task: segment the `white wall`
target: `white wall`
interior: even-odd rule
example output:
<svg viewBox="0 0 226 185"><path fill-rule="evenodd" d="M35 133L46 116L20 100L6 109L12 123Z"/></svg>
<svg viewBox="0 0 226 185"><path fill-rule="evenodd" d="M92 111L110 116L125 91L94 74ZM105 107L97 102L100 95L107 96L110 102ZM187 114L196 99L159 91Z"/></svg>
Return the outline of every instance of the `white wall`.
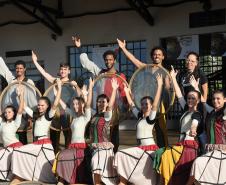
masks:
<svg viewBox="0 0 226 185"><path fill-rule="evenodd" d="M72 45L71 36L74 32L80 35L83 44L93 44L115 42L117 37L122 39L131 40L136 40L143 39L147 40L148 48L148 53L152 47L159 44L159 39L163 37L204 33L226 31L225 25L189 29L188 18L189 20L189 13L194 12L202 11L202 4L193 2L167 8L149 8L154 18L155 22L155 26L150 26L134 11L117 12L115 13L101 15L87 16L70 19L62 19L58 20L59 25L63 28L63 36L59 36L55 42L51 37L52 31L39 23L28 25L11 25L0 27L0 55L4 57L6 51L33 49L37 52L40 60L44 60L46 68L52 75L56 75L59 63L67 60L66 51L66 46ZM226 1L218 0L212 1L213 9L226 8ZM102 0L98 0L98 4L95 4L95 11L99 5L99 7L105 7L105 3L109 10L109 8L106 1ZM87 2L91 3L95 1L79 1L85 3L80 7L86 7ZM14 58L8 58L6 62L11 62L15 60ZM65 6L69 9L73 7L69 6ZM121 5L125 8L125 3ZM78 4L75 9L79 9ZM70 14L73 11L70 9ZM16 16L21 16L17 14Z"/></svg>

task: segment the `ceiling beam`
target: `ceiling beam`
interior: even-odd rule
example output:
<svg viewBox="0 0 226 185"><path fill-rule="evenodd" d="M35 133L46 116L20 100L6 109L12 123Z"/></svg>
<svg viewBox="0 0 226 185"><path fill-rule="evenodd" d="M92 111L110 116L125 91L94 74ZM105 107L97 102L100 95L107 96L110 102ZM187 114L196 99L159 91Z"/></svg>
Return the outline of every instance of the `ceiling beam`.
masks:
<svg viewBox="0 0 226 185"><path fill-rule="evenodd" d="M147 8L144 4L143 0L127 0L128 4L139 13L139 14L149 25L153 26L154 24L154 20L153 16L152 16Z"/></svg>
<svg viewBox="0 0 226 185"><path fill-rule="evenodd" d="M37 20L44 25L50 29L55 33L59 35L63 35L61 34L63 33L61 28L57 24L43 7L39 8L41 7L33 7L39 9L39 11L43 14L46 19L43 18L38 16L35 12L32 11L22 4L23 3L25 3L24 0L10 0L14 5L29 15ZM19 1L23 1L22 3Z"/></svg>
<svg viewBox="0 0 226 185"><path fill-rule="evenodd" d="M35 0L18 0L21 2L31 6L35 8L43 9L44 10L56 16L62 16L64 14L62 10L61 8L61 10L52 8L53 7L49 7L41 4L42 3Z"/></svg>

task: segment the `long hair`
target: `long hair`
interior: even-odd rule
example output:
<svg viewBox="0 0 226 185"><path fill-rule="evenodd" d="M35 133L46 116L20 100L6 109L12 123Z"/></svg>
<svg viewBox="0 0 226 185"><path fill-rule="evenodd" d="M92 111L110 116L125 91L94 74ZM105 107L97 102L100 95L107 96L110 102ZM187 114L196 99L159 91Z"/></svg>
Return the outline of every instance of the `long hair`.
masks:
<svg viewBox="0 0 226 185"><path fill-rule="evenodd" d="M8 105L5 107L2 117L4 122L5 121L6 123L7 120L5 116L5 110L8 109L12 109L13 113L14 111L13 120L17 119L16 118L17 114L17 109L12 105Z"/></svg>
<svg viewBox="0 0 226 185"><path fill-rule="evenodd" d="M100 98L106 99L108 103L109 101L109 97L105 94L102 94L98 95L98 96L96 100L96 112L99 113L97 103L98 102Z"/></svg>
<svg viewBox="0 0 226 185"><path fill-rule="evenodd" d="M83 97L74 97L72 100L72 101L77 100L79 103L84 104L85 104L85 101ZM85 112L85 105L83 108L83 112Z"/></svg>

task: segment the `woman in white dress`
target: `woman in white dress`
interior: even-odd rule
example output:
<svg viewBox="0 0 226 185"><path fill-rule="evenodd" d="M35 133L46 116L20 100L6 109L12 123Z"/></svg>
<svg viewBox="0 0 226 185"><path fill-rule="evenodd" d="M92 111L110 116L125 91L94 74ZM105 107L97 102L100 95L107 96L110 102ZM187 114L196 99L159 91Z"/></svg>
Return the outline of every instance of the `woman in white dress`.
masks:
<svg viewBox="0 0 226 185"><path fill-rule="evenodd" d="M71 125L72 136L71 141L69 148L62 151L57 155L56 162L56 174L60 177L59 181L63 183L77 184L80 183L87 183L86 169L85 156L85 150L87 147L84 136L86 127L91 118L91 113L92 91L94 82L91 78L89 82L89 87L88 91L83 89L82 91L83 97L75 97L73 100L73 110L69 109L63 101L60 101L60 103L65 112L69 114L73 119Z"/></svg>
<svg viewBox="0 0 226 185"><path fill-rule="evenodd" d="M34 120L34 126L33 124L34 132L34 137L35 141L31 144L25 145L24 146L14 150L12 157L12 172L15 176L11 184L17 184L22 181L26 180L33 181L38 181L52 183L56 181L54 174L52 172L52 164L55 158L54 151L50 140L48 136L48 133L51 122L56 110L61 94L61 88L62 82L57 78L57 93L54 102L52 106L50 100L46 97L41 97L38 102L37 111L37 115L29 108L25 106L25 110Z"/></svg>
<svg viewBox="0 0 226 185"><path fill-rule="evenodd" d="M16 134L17 129L20 127L23 109L24 103L24 90L21 85L19 85L17 90L17 94L19 98L19 102L20 101L18 110L17 112L15 107L11 105L6 106L1 117L0 118L0 135L3 142L3 148L0 148L0 180L4 180L9 181L12 179L11 164L11 159L13 150L22 146L23 144L17 139Z"/></svg>
<svg viewBox="0 0 226 185"><path fill-rule="evenodd" d="M141 100L141 111L139 112L136 107L130 95L128 87L125 87L126 97L134 115L138 118L137 127L137 133L136 135L139 146L122 150L116 153L114 161L114 165L120 177L120 185L124 185L130 183L137 185L141 184L144 185L149 185L156 184L158 180L157 179L157 173L153 170L152 165L155 152L158 148L154 140L152 133L154 125L157 122L155 121L157 109L161 94L163 84L163 80L161 75L157 74L156 78L158 86L154 100L150 97L143 97Z"/></svg>

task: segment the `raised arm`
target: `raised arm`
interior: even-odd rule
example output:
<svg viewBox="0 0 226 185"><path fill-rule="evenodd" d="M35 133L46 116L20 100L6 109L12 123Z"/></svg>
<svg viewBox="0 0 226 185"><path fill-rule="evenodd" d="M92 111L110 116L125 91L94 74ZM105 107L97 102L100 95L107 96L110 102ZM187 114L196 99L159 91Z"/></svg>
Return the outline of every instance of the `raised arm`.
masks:
<svg viewBox="0 0 226 185"><path fill-rule="evenodd" d="M60 100L62 87L62 83L60 79L58 77L56 81L57 83L57 94L56 94L54 102L52 106L52 110L56 110L58 104Z"/></svg>
<svg viewBox="0 0 226 185"><path fill-rule="evenodd" d="M90 108L91 107L92 99L93 91L94 83L94 79L93 81L91 77L89 80L89 82L88 97L87 96L86 108Z"/></svg>
<svg viewBox="0 0 226 185"><path fill-rule="evenodd" d="M82 91L78 85L76 81L72 80L74 81L71 81L70 83L74 89L75 89L78 96L81 96L82 95Z"/></svg>
<svg viewBox="0 0 226 185"><path fill-rule="evenodd" d="M32 50L32 58L33 62L38 70L42 75L43 77L44 75L45 79L51 83L53 83L56 78L55 78L44 70L40 64L39 64L37 60L37 56Z"/></svg>
<svg viewBox="0 0 226 185"><path fill-rule="evenodd" d="M170 75L172 79L172 80L176 95L178 99L183 97L182 93L176 79L176 74L177 76L178 71L175 71L172 65L171 68Z"/></svg>
<svg viewBox="0 0 226 185"><path fill-rule="evenodd" d="M118 39L117 40L118 44L121 49L126 56L137 68L142 68L140 67L146 66L146 64L137 59L135 56L126 49L126 43L125 41L126 40L122 41Z"/></svg>
<svg viewBox="0 0 226 185"><path fill-rule="evenodd" d="M99 75L99 74L101 70L94 62L89 59L87 54L86 53L82 53L81 50L81 42L80 38L77 37L79 36L72 36L72 40L76 48L77 47L80 51L81 55L80 56L80 60L82 67L86 69L90 72L94 74L95 76Z"/></svg>
<svg viewBox="0 0 226 185"><path fill-rule="evenodd" d="M206 110L209 114L214 108L210 106L210 105L206 103L206 98L204 98L204 97L201 93L199 87L199 78L197 81L193 75L192 75L189 82L190 82L190 83L194 88L196 91L200 92L201 96L201 102L205 104L204 105L206 109Z"/></svg>
<svg viewBox="0 0 226 185"><path fill-rule="evenodd" d="M10 70L9 70L4 61L1 56L0 58L0 75L4 77L6 79L7 83L9 83L15 78Z"/></svg>
<svg viewBox="0 0 226 185"><path fill-rule="evenodd" d="M113 77L111 81L112 87L112 92L109 102L107 111L111 111L113 108L116 96L117 90L119 86L117 80L114 78Z"/></svg>
<svg viewBox="0 0 226 185"><path fill-rule="evenodd" d="M158 109L158 105L160 100L162 89L163 83L163 79L162 75L158 74L157 74L156 78L157 82L157 89L156 93L152 106L152 110L156 111Z"/></svg>
<svg viewBox="0 0 226 185"><path fill-rule="evenodd" d="M17 114L22 114L23 113L24 105L24 88L22 84L19 84L17 88L17 95L19 98L19 106Z"/></svg>
<svg viewBox="0 0 226 185"><path fill-rule="evenodd" d="M207 101L208 91L208 83L206 83L201 86L203 94L202 94L204 99L206 100L204 101Z"/></svg>
<svg viewBox="0 0 226 185"><path fill-rule="evenodd" d="M126 86L126 84L124 84L124 90L128 103L131 109L132 108L135 106L133 99L132 101L131 93L131 89L130 91L129 87Z"/></svg>

